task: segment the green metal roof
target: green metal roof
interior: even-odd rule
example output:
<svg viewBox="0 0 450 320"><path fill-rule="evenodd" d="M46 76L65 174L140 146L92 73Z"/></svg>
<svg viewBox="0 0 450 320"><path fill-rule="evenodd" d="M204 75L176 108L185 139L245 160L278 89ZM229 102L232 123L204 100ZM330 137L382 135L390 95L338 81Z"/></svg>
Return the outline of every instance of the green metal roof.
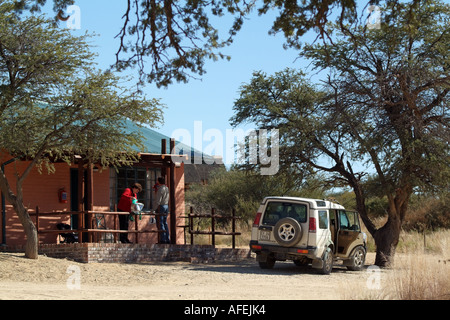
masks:
<svg viewBox="0 0 450 320"><path fill-rule="evenodd" d="M161 154L161 140L166 138L167 142L167 149L165 153L170 153L170 137L164 135L154 130L147 127L140 127L133 122L127 119L125 131L128 134L138 133L143 136L144 140L143 142L145 146L145 150L136 150L144 153L152 153Z"/></svg>
<svg viewBox="0 0 450 320"><path fill-rule="evenodd" d="M150 128L146 127L141 127L137 125L133 122L129 120L127 120L125 131L130 134L138 132L143 136L145 149L143 150L136 150L143 153L150 153L161 154L161 139L167 139L166 150L165 154L170 154L170 140L171 138L156 131ZM202 156L202 152L191 147L185 144L176 141L176 154L186 154L190 155L193 163L193 156ZM209 155L203 154L203 160L211 160L214 158Z"/></svg>

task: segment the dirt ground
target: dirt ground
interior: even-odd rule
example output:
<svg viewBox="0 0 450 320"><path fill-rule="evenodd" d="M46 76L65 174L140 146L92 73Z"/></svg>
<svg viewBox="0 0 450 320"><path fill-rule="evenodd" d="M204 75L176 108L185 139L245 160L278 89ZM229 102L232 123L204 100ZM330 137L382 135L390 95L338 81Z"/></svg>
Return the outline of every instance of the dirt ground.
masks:
<svg viewBox="0 0 450 320"><path fill-rule="evenodd" d="M233 263L192 264L183 262L134 264L84 264L62 259L56 259L40 256L37 261L25 259L22 254L8 253L0 253L0 300L101 300L105 299L146 300L289 300L312 299L345 299L345 286L366 286L371 273L367 270L356 272L348 271L341 266L336 266L330 276L320 275L310 268L298 268L291 262L277 262L273 270L261 270L254 260L249 260ZM373 264L374 254L369 253L366 260L366 265Z"/></svg>

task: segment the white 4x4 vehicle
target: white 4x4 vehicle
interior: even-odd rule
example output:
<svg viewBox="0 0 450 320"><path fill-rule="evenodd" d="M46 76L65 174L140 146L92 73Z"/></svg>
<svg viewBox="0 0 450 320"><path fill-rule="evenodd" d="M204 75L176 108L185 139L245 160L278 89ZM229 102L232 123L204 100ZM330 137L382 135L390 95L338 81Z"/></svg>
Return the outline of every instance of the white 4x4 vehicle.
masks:
<svg viewBox="0 0 450 320"><path fill-rule="evenodd" d="M312 267L319 269L321 273L330 274L335 260L343 260L344 266L351 270L361 270L364 265L366 253L366 235L361 231L358 213L346 211L344 207L331 201L291 197L267 197L262 202L254 221L250 245L251 250L256 253L260 267L264 269L272 269L276 261L293 260L296 265L302 265L312 263Z"/></svg>

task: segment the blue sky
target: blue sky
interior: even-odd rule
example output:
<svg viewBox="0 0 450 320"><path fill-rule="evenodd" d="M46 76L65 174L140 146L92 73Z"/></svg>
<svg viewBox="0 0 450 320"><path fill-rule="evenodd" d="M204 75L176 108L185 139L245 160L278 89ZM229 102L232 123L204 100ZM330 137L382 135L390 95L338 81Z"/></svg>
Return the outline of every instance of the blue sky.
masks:
<svg viewBox="0 0 450 320"><path fill-rule="evenodd" d="M203 133L209 129L216 129L223 133L224 138L227 129L232 129L228 121L233 114L232 108L234 101L238 98L239 87L244 83L248 83L254 71L261 70L270 74L281 70L287 67L306 68L306 63L297 58L298 54L295 50L283 50L284 37L280 34L276 36L268 36L274 16L259 16L255 14L247 20L231 46L224 48L222 52L231 56L231 60L207 61L205 68L207 72L200 80L191 79L188 83L175 83L166 88L159 89L152 85L148 85L142 90L148 98L159 98L166 106L164 113L165 122L156 130L170 137L174 131L180 129L185 129L192 133L192 140L194 140L194 123L201 121ZM83 34L87 31L98 35L92 39L93 51L98 53L97 61L101 69L105 69L115 61L115 54L119 46L119 40L114 38L118 33L123 22L122 17L126 8L126 1L88 0L76 0L75 4L81 8L81 30L73 30L74 34ZM44 9L44 13L53 14L50 2ZM65 23L61 22L60 26L64 27ZM130 74L138 75L136 71ZM227 23L227 18L222 20ZM218 154L222 153L217 149Z"/></svg>
<svg viewBox="0 0 450 320"><path fill-rule="evenodd" d="M270 75L287 67L301 69L307 73L311 71L308 67L308 62L298 58L298 51L283 49L284 38L282 34L275 36L267 35L274 20L274 14L270 14L260 17L254 13L249 20L245 21L242 29L235 38L232 45L221 50L223 54L231 55L231 61L221 60L215 62L207 60L205 68L207 72L200 80L191 79L188 83L177 83L170 85L167 89L149 85L142 89L147 98L159 98L166 107L164 111L165 123L155 130L172 138L174 132L183 129L191 133L191 141L185 141L176 135L175 138L195 147L195 138L203 140L203 151L207 150L217 155L224 155L226 150L213 150L207 148L208 144L204 137L194 137L195 130L194 123L201 124L201 134L211 129L222 133L224 138L227 130L232 129L228 121L233 114L233 103L239 96L239 89L241 85L250 81L254 71L261 70ZM97 52L99 68L105 69L115 62L115 55L119 46L119 40L115 38L123 24L122 17L126 9L126 0L76 0L75 4L80 7L81 13L80 30L73 30L74 34L95 33L96 37L92 38L92 51ZM43 11L53 16L52 5L53 1L49 1ZM311 33L303 39L306 43L314 40L315 34ZM229 27L230 21L222 18L219 23L225 23L225 28ZM127 71L131 74L138 78L137 71ZM224 140L223 145L228 145ZM64 27L64 21L60 25Z"/></svg>

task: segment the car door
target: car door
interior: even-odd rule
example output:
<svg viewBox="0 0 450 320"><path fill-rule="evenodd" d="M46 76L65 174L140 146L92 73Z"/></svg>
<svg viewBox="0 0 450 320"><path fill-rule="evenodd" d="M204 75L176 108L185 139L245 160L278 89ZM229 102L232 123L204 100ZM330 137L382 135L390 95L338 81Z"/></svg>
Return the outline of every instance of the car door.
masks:
<svg viewBox="0 0 450 320"><path fill-rule="evenodd" d="M339 231L338 221L337 214L338 216L337 210L329 210L329 217L330 221L329 222L331 237L331 241L332 241L334 245L334 249L333 254L337 254L338 246L338 229Z"/></svg>
<svg viewBox="0 0 450 320"><path fill-rule="evenodd" d="M360 234L360 228L359 221L358 217L356 213L342 210L338 210L337 213L339 230L338 231L338 255L342 256L346 256L349 254L349 250L353 249L352 245Z"/></svg>
<svg viewBox="0 0 450 320"><path fill-rule="evenodd" d="M316 232L316 246L322 250L330 245L332 241L331 240L331 232L329 226L329 210L323 209L321 209L317 211L318 222L318 226Z"/></svg>
<svg viewBox="0 0 450 320"><path fill-rule="evenodd" d="M263 244L280 245L286 245L290 246L289 242L285 243L276 237L275 233L280 231L275 229L279 221L283 219L288 218L295 220L300 225L300 235L295 242L300 246L307 246L307 219L308 205L309 204L295 201L277 200L273 200L268 202L262 215L261 220L261 224L259 228L259 237L258 241Z"/></svg>

